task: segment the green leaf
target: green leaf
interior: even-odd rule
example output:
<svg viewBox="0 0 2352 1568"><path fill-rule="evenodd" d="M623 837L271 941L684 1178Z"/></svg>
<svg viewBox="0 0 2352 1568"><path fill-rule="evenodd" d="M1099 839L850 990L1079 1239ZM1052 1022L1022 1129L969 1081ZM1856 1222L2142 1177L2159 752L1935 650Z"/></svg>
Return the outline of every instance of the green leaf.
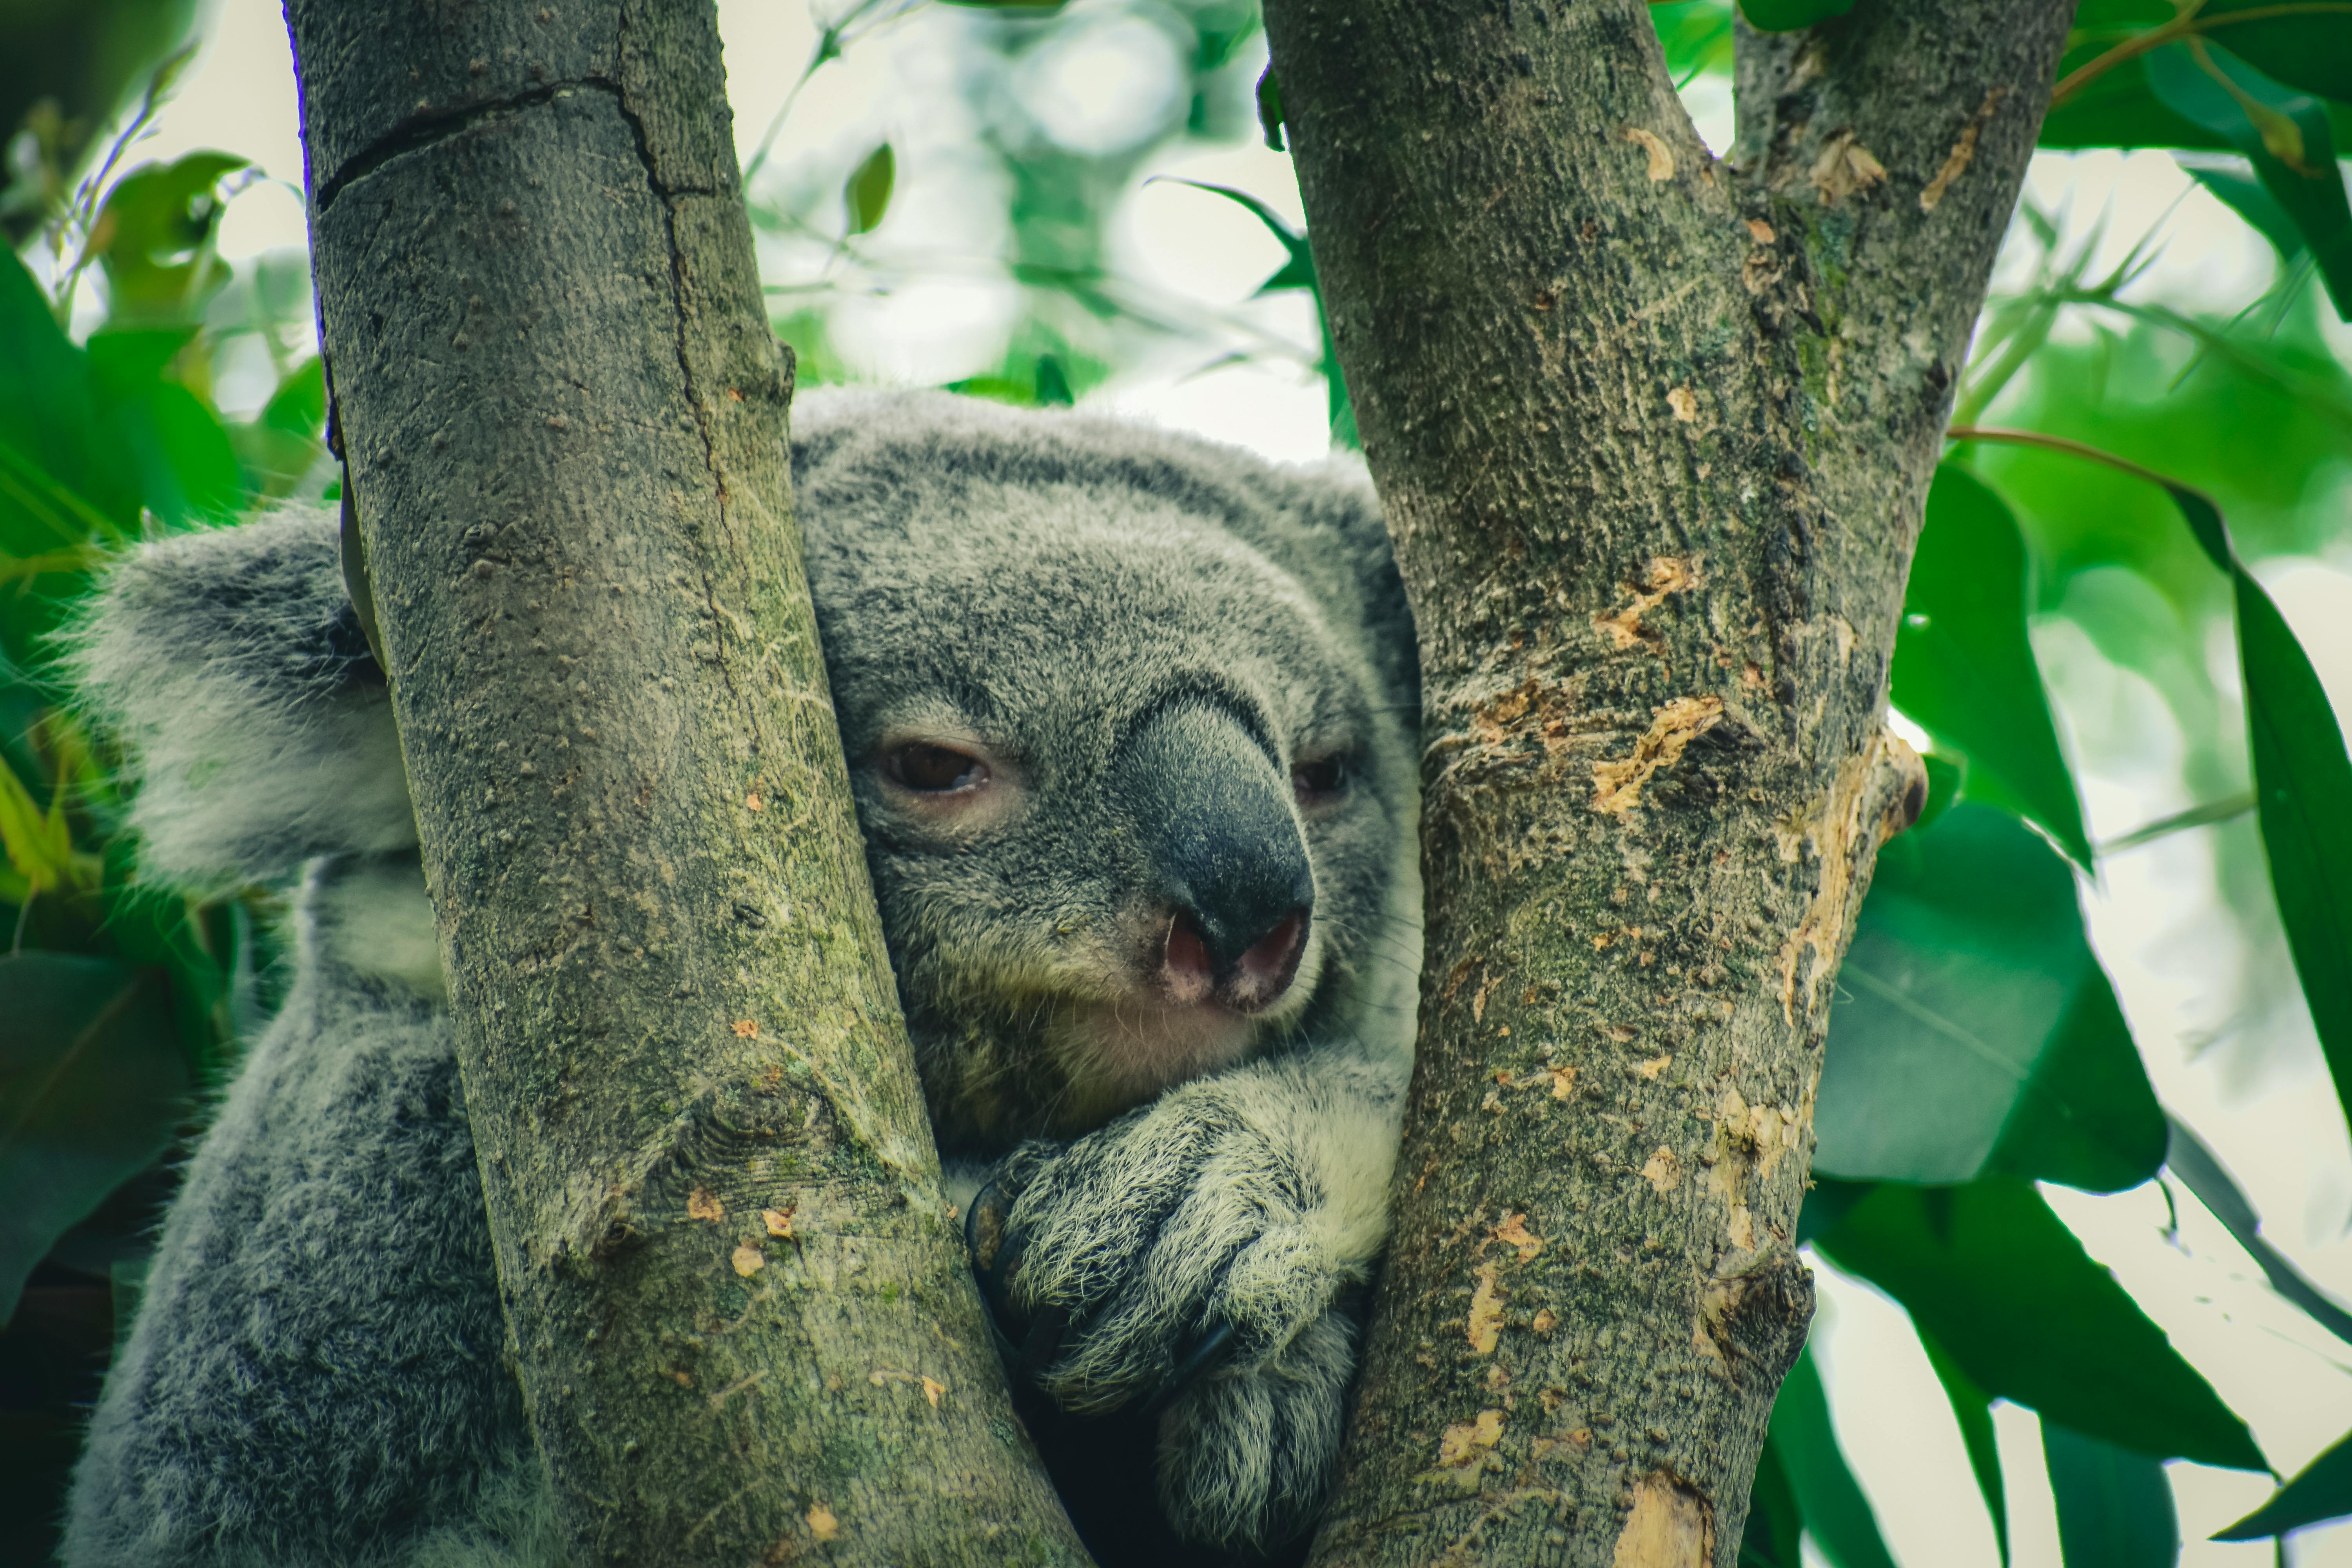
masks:
<svg viewBox="0 0 2352 1568"><path fill-rule="evenodd" d="M2028 1182L1994 1178L1947 1189L1881 1184L1815 1244L1832 1263L1875 1284L1902 1303L1978 1387L2076 1430L2153 1458L2184 1458L2232 1468L2266 1468L2249 1431L2105 1269L2094 1261Z"/></svg>
<svg viewBox="0 0 2352 1568"><path fill-rule="evenodd" d="M2270 242L2283 263L2291 263L2308 247L2291 216L2252 172L2250 164L2231 167L2231 163L2189 162L2175 157L2184 171Z"/></svg>
<svg viewBox="0 0 2352 1568"><path fill-rule="evenodd" d="M2163 1158L2166 1125L2107 980L2084 934L2072 872L2047 843L2005 813L1965 801L1883 847L1840 979L1817 1103L1818 1171L1839 1177L1947 1184L1992 1173L2038 1177L2098 1191L2132 1186L2152 1175Z"/></svg>
<svg viewBox="0 0 2352 1568"><path fill-rule="evenodd" d="M258 416L258 423L274 431L314 440L320 438L323 428L326 398L322 363L315 354L301 361L285 374Z"/></svg>
<svg viewBox="0 0 2352 1568"><path fill-rule="evenodd" d="M1768 1431L1751 1490L1738 1560L1739 1568L1802 1568L1801 1540L1802 1516L1775 1443Z"/></svg>
<svg viewBox="0 0 2352 1568"><path fill-rule="evenodd" d="M2074 453L2122 469L2165 490L2208 561L2232 579L2258 816L2274 896L2315 1027L2348 1121L2352 1119L2352 760L2326 690L2283 616L2237 556L2225 521L2216 503L2194 488L2091 447L2060 443Z"/></svg>
<svg viewBox="0 0 2352 1568"><path fill-rule="evenodd" d="M2108 68L2046 115L2038 141L2040 147L2063 150L2107 147L2154 147L2228 150L2231 142L2168 107L2151 91L2144 57L2135 57ZM2060 79L2103 56L2118 40L2112 35L2084 38L2079 34L2060 62Z"/></svg>
<svg viewBox="0 0 2352 1568"><path fill-rule="evenodd" d="M2233 14L2253 11L2274 12L2282 9L2278 0L2209 0L2195 14L2201 34L2282 84L2326 98L2352 101L2352 5L2313 5L2298 6L2288 15L2270 15L2242 23L2231 20Z"/></svg>
<svg viewBox="0 0 2352 1568"><path fill-rule="evenodd" d="M202 521L228 521L241 510L246 499L245 476L227 432L211 408L187 388L173 382L158 382L139 400L120 405L113 410L112 431L141 479L145 504L167 523L176 527Z"/></svg>
<svg viewBox="0 0 2352 1568"><path fill-rule="evenodd" d="M104 402L121 403L143 396L200 331L195 325L177 324L159 327L110 327L92 333L84 346L93 386Z"/></svg>
<svg viewBox="0 0 2352 1568"><path fill-rule="evenodd" d="M1799 1247L1808 1246L1835 1227L1847 1212L1876 1187L1874 1183L1844 1181L1816 1171L1815 1179L1809 1182L1801 1206L1796 1238Z"/></svg>
<svg viewBox="0 0 2352 1568"><path fill-rule="evenodd" d="M1267 150L1277 152L1287 152L1279 85L1270 64L1258 79L1255 92L1255 110Z"/></svg>
<svg viewBox="0 0 2352 1568"><path fill-rule="evenodd" d="M1852 11L1856 0L1741 0L1739 9L1751 26L1761 32L1786 32L1809 27Z"/></svg>
<svg viewBox="0 0 2352 1568"><path fill-rule="evenodd" d="M2044 1419L2042 1428L2045 1464L2053 1494L2064 1568L2173 1568L2179 1556L2179 1533L2170 1489L2161 1461L2119 1448Z"/></svg>
<svg viewBox="0 0 2352 1568"><path fill-rule="evenodd" d="M1318 288L1311 252L1306 234L1293 226L1263 200L1248 193L1232 187L1171 176L1168 183L1184 185L1224 197L1253 214L1281 244L1286 254L1286 265L1259 287L1258 293L1301 287L1312 289Z"/></svg>
<svg viewBox="0 0 2352 1568"><path fill-rule="evenodd" d="M895 155L890 142L882 142L858 164L844 185L844 198L848 218L848 234L855 236L872 232L884 219L892 195L895 179Z"/></svg>
<svg viewBox="0 0 2352 1568"><path fill-rule="evenodd" d="M1647 9L1661 43L1670 78L1680 87L1702 73L1729 74L1733 66L1735 7L1724 0L1662 0Z"/></svg>
<svg viewBox="0 0 2352 1568"><path fill-rule="evenodd" d="M2215 1155L2178 1118L2168 1118L2169 1135L2166 1164L2242 1246L2263 1270L2273 1289L2337 1338L2352 1345L2352 1314L2302 1273L2260 1234L2261 1217Z"/></svg>
<svg viewBox="0 0 2352 1568"><path fill-rule="evenodd" d="M215 236L225 204L218 188L225 176L247 165L247 159L221 153L197 152L167 164L148 163L121 177L110 192L92 232L108 284L109 314L111 320L196 320L204 305L230 280L230 268L215 253Z"/></svg>
<svg viewBox="0 0 2352 1568"><path fill-rule="evenodd" d="M2222 138L2249 159L2259 181L2300 233L2310 250L2339 317L2352 321L2352 208L2336 157L2329 118L2319 101L2264 76L2221 48L2179 43L2152 51L2146 57L2146 78L2153 93L2171 110Z"/></svg>
<svg viewBox="0 0 2352 1568"><path fill-rule="evenodd" d="M106 531L122 537L136 527L140 501L135 482L112 456L101 429L87 356L68 339L53 317L47 298L16 255L0 255L0 445L13 456L0 465L0 552L22 557L89 542ZM75 497L83 504L75 506L52 494L53 489Z"/></svg>
<svg viewBox="0 0 2352 1568"><path fill-rule="evenodd" d="M1958 1426L1971 1469L1990 1519L2002 1564L2010 1562L2004 1487L1990 1397L1932 1338L1922 1331L1918 1336L1931 1367L1942 1385Z"/></svg>
<svg viewBox="0 0 2352 1568"><path fill-rule="evenodd" d="M2271 1497L2261 1508L2212 1538L2217 1541L2243 1542L2281 1535L2303 1526L2352 1515L2352 1434L2348 1434L2317 1457Z"/></svg>
<svg viewBox="0 0 2352 1568"><path fill-rule="evenodd" d="M189 1079L173 1030L168 985L162 970L111 959L30 951L0 957L0 996L7 997L8 1027L0 1033L0 1189L10 1196L0 1211L0 1323L12 1314L26 1278L60 1236L89 1215L110 1193L162 1154L184 1110Z"/></svg>
<svg viewBox="0 0 2352 1568"><path fill-rule="evenodd" d="M2001 498L1964 468L1946 462L1936 474L1906 589L1891 677L1893 702L1947 747L1964 754L1979 792L1990 783L2019 801L2078 865L2089 869L2094 857L2027 632L2029 563L2016 520Z"/></svg>
<svg viewBox="0 0 2352 1568"><path fill-rule="evenodd" d="M1234 188L1189 180L1171 179L1171 183L1188 185L1227 198L1254 214L1285 247L1286 263L1259 286L1257 295L1295 289L1309 290L1316 306L1322 350L1318 368L1326 379L1330 435L1335 446L1360 450L1361 445L1343 375L1332 350L1330 333L1307 236L1294 227L1259 198Z"/></svg>
<svg viewBox="0 0 2352 1568"><path fill-rule="evenodd" d="M2259 823L2275 899L2307 1005L2347 1117L2352 1120L2352 760L2325 689L2275 605L2242 565L2233 569L2241 666L2244 679Z"/></svg>
<svg viewBox="0 0 2352 1568"><path fill-rule="evenodd" d="M1852 1474L1836 1437L1823 1386L1809 1346L1799 1357L1780 1386L1768 1432L1801 1514L1804 1531L1836 1568L1895 1568L1869 1501Z"/></svg>
<svg viewBox="0 0 2352 1568"><path fill-rule="evenodd" d="M1067 376L1058 357L1050 353L1042 353L1037 358L1034 375L1034 400L1036 406L1072 406L1075 399Z"/></svg>

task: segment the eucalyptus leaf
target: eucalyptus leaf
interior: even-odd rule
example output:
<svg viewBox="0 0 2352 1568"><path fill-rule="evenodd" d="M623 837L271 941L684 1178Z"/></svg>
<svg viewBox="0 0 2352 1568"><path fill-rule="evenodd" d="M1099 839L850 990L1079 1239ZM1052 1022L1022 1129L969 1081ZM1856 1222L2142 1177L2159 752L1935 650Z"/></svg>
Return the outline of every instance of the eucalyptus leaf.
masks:
<svg viewBox="0 0 2352 1568"><path fill-rule="evenodd" d="M1873 1282L1900 1302L1979 1389L2038 1411L2046 1419L2154 1458L2181 1458L2237 1469L2267 1468L2245 1425L2176 1351L2105 1268L2094 1261L2029 1182L1994 1177L1958 1187L1928 1188L1884 1184L1856 1204L1815 1245L1836 1267Z"/></svg>
<svg viewBox="0 0 2352 1568"><path fill-rule="evenodd" d="M139 398L118 405L112 411L113 434L139 478L145 504L170 526L231 521L247 500L245 474L229 435L214 411L191 390L173 381L157 381Z"/></svg>
<svg viewBox="0 0 2352 1568"><path fill-rule="evenodd" d="M2149 147L2231 150L2229 139L2168 107L2150 89L2145 56L2134 56L2107 68L2063 101L2054 104L2043 121L2037 145L2061 150L2109 147ZM2062 82L2074 70L2099 61L2118 40L2114 35L2079 36L2062 58L2058 74Z"/></svg>
<svg viewBox="0 0 2352 1568"><path fill-rule="evenodd" d="M100 422L86 353L71 342L56 321L49 300L19 258L11 253L0 258L0 445L13 457L0 467L0 552L25 557L88 542L96 531L125 535L138 524L139 498L136 484L113 458ZM84 501L92 516L87 520L69 506L46 501L36 492L53 485Z"/></svg>
<svg viewBox="0 0 2352 1568"><path fill-rule="evenodd" d="M866 235L879 226L887 214L895 184L895 154L891 144L886 141L861 161L844 185L844 199L848 219L848 235Z"/></svg>
<svg viewBox="0 0 2352 1568"><path fill-rule="evenodd" d="M216 152L194 152L167 164L147 163L119 179L109 193L95 231L105 241L99 257L107 280L110 318L118 321L138 320L198 321L205 304L230 280L230 268L217 256L214 240L226 203L218 187L227 175L248 165L243 157Z"/></svg>
<svg viewBox="0 0 2352 1568"><path fill-rule="evenodd" d="M2284 85L2326 98L2352 102L2352 8L2327 5L2282 5L2278 0L2208 0L2195 12L2200 34ZM2256 14L2241 22L2238 14Z"/></svg>
<svg viewBox="0 0 2352 1568"><path fill-rule="evenodd" d="M2215 1154L2178 1118L2168 1118L2169 1137L2166 1165L2256 1261L2274 1290L2341 1341L2352 1345L2352 1311L2326 1294L2262 1236L2260 1216Z"/></svg>
<svg viewBox="0 0 2352 1568"><path fill-rule="evenodd" d="M1258 79L1255 91L1255 104L1265 147L1274 152L1287 152L1283 111L1278 81L1270 65Z"/></svg>
<svg viewBox="0 0 2352 1568"><path fill-rule="evenodd" d="M1946 746L1966 756L1978 792L1996 781L2081 867L2092 866L2093 853L2028 635L2029 564L2018 522L2001 498L1963 468L1946 462L1936 473L1906 588L1891 676L1892 701Z"/></svg>
<svg viewBox="0 0 2352 1568"><path fill-rule="evenodd" d="M1817 1104L1818 1171L1839 1177L1951 1184L1994 1173L2055 1180L2093 1190L2117 1190L2147 1179L2164 1158L2166 1125L2107 980L2084 933L2072 871L2046 842L2002 811L1965 801L1884 847L1840 976Z"/></svg>
<svg viewBox="0 0 2352 1568"><path fill-rule="evenodd" d="M1258 287L1257 295L1301 289L1310 293L1317 310L1321 354L1318 369L1326 383L1329 429L1333 446L1360 450L1361 443L1342 372L1333 353L1328 319L1324 314L1319 285L1307 235L1291 226L1261 199L1235 188L1176 178L1171 181L1225 197L1253 214L1286 248L1286 262Z"/></svg>
<svg viewBox="0 0 2352 1568"><path fill-rule="evenodd" d="M2352 760L2326 692L2292 631L2267 594L2242 565L2232 571L2260 830L2288 944L2339 1099L2352 1120Z"/></svg>
<svg viewBox="0 0 2352 1568"><path fill-rule="evenodd" d="M315 439L319 437L324 423L326 398L322 363L315 354L302 359L285 374L259 416L259 423L276 432Z"/></svg>
<svg viewBox="0 0 2352 1568"><path fill-rule="evenodd" d="M2152 50L2145 58L2146 78L2153 93L2169 109L2221 137L2248 159L2259 181L2305 239L2340 318L2352 321L2352 216L2328 116L2319 100L2273 79L2221 47L2184 42Z"/></svg>
<svg viewBox="0 0 2352 1568"><path fill-rule="evenodd" d="M2292 216L2253 174L2250 163L2191 154L2175 159L2189 174L2269 241L2283 263L2291 263L2308 248Z"/></svg>
<svg viewBox="0 0 2352 1568"><path fill-rule="evenodd" d="M189 1078L173 1022L168 984L162 969L106 958L26 950L0 958L0 995L7 999L9 1027L0 1033L0 1188L10 1199L0 1210L0 1323L11 1315L26 1279L60 1236L89 1215L110 1193L162 1154L184 1110Z"/></svg>
<svg viewBox="0 0 2352 1568"><path fill-rule="evenodd" d="M2352 1434L2347 1434L2290 1479L2259 1509L2211 1538L2218 1541L2237 1542L2264 1539L2328 1520L2352 1516Z"/></svg>
<svg viewBox="0 0 2352 1568"><path fill-rule="evenodd" d="M2064 1568L2173 1568L2179 1557L2179 1533L2171 1489L2161 1461L2116 1447L2045 1419L2041 1426L2045 1466L2051 1482Z"/></svg>
<svg viewBox="0 0 2352 1568"><path fill-rule="evenodd" d="M2352 758L2324 685L2276 605L2239 559L2219 507L2193 487L2147 475L2166 489L2207 559L2231 579L2259 824L2273 890L2294 966L2340 1102L2352 1121Z"/></svg>
<svg viewBox="0 0 2352 1568"><path fill-rule="evenodd" d="M2219 506L2197 489L2091 447L2049 437L2026 435L2005 437L2062 449L2106 464L2164 489L2207 561L2231 579L2258 816L2274 897L2311 1017L2347 1117L2352 1121L2352 760L2325 688L2277 607L2239 558Z"/></svg>
<svg viewBox="0 0 2352 1568"><path fill-rule="evenodd" d="M1918 1337L1931 1367L1942 1386L1959 1428L1969 1464L1991 1522L2001 1563L2008 1564L2011 1556L2007 1521L2005 1489L1989 1396L1931 1336L1921 1331Z"/></svg>

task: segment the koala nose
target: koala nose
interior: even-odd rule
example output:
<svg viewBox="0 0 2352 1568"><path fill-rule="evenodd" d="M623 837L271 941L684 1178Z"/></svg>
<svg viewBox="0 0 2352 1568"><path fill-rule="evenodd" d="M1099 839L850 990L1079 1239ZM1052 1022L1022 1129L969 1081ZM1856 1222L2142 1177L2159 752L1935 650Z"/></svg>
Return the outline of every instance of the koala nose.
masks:
<svg viewBox="0 0 2352 1568"><path fill-rule="evenodd" d="M1233 1011L1246 1014L1260 1011L1280 998L1295 978L1310 916L1307 905L1296 903L1261 934L1237 939L1212 934L1221 928L1215 918L1189 908L1179 909L1171 920L1163 960L1164 976L1170 990L1185 1001L1212 996Z"/></svg>
<svg viewBox="0 0 2352 1568"><path fill-rule="evenodd" d="M1132 743L1124 761L1150 859L1150 893L1168 916L1159 980L1174 1001L1214 1002L1243 1015L1262 1011L1282 997L1295 979L1313 918L1314 883L1311 863L1292 807L1289 784L1252 735L1230 715L1211 708L1188 706L1169 710L1152 721Z"/></svg>

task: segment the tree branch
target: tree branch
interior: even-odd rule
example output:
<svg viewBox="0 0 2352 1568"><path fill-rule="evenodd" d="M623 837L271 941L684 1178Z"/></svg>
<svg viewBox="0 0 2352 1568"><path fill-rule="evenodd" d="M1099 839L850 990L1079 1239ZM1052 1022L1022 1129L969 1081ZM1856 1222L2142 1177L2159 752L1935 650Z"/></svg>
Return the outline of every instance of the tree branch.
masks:
<svg viewBox="0 0 2352 1568"><path fill-rule="evenodd" d="M1743 131L1758 151L1737 171L1707 155L1675 101L1649 20L1633 0L1567 6L1519 0L1267 0L1267 23L1334 339L1419 621L1424 685L1423 852L1429 917L1419 1053L1394 1199L1395 1234L1367 1346L1358 1414L1317 1563L1734 1563L1765 1419L1811 1313L1811 1280L1793 1251L1831 987L1881 838L1916 815L1925 778L1881 722L1901 589L1955 376L2063 41L2063 6L1882 0L1801 38L1742 41Z"/></svg>
<svg viewBox="0 0 2352 1568"><path fill-rule="evenodd" d="M772 1563L822 1545L828 1560L883 1564L1084 1561L1041 1472L1017 1433L947 1205L865 869L789 505L784 424L792 376L767 328L735 166L710 5L290 3L301 72L324 349L350 485L366 543L520 1377L574 1562Z"/></svg>

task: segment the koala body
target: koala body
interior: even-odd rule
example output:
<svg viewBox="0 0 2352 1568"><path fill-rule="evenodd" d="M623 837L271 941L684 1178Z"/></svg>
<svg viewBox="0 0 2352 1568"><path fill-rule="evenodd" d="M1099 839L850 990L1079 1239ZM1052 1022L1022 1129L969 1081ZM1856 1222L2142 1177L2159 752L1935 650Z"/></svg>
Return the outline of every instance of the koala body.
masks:
<svg viewBox="0 0 2352 1568"><path fill-rule="evenodd" d="M812 588L870 865L932 1118L1031 1426L1090 1544L1106 1562L1215 1562L1271 1550L1311 1522L1327 1488L1355 1356L1351 1305L1381 1246L1417 984L1412 632L1369 486L1359 474L1278 469L1200 442L1073 416L1024 414L936 395L819 395L797 411L793 465ZM81 684L142 768L135 817L152 875L186 884L299 872L290 994L228 1091L169 1215L138 1317L98 1406L73 1494L66 1563L521 1567L562 1561L511 1373L433 932L386 697L342 587L331 518L291 514L150 546L116 572L80 639Z"/></svg>

